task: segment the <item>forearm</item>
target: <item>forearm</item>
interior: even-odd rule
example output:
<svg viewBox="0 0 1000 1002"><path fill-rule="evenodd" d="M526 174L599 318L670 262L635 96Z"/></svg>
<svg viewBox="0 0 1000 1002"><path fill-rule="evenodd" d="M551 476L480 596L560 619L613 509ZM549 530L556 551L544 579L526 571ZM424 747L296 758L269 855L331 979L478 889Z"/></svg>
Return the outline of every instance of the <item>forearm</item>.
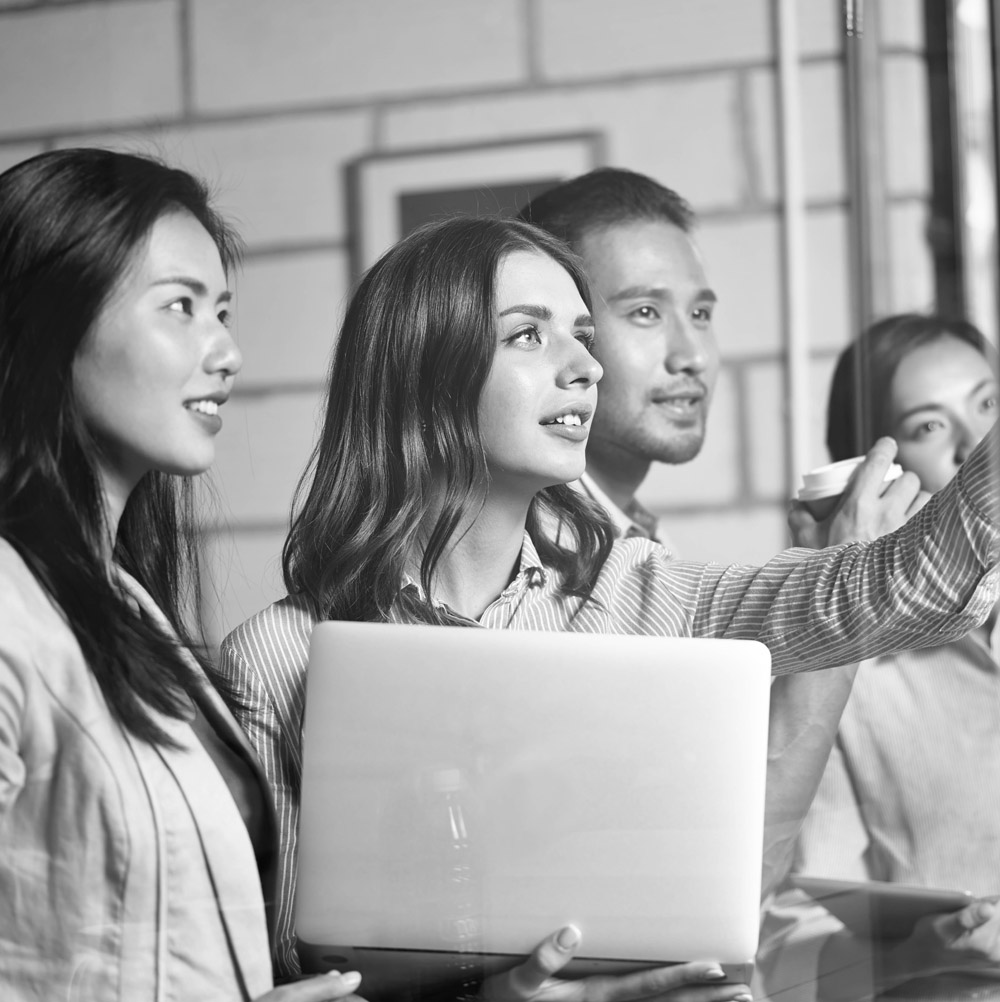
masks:
<svg viewBox="0 0 1000 1002"><path fill-rule="evenodd" d="M762 900L774 891L791 867L797 838L820 783L836 737L838 725L853 684L858 665L852 664L827 671L786 676L775 679L771 687L770 702L762 886Z"/></svg>

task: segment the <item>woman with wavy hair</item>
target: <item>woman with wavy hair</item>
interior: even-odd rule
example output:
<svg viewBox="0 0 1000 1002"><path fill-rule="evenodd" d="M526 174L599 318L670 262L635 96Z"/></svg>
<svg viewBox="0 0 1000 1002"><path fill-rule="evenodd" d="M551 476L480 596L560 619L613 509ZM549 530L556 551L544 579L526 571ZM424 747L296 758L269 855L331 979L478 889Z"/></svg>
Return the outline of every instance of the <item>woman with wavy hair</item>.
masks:
<svg viewBox="0 0 1000 1002"><path fill-rule="evenodd" d="M364 277L348 308L331 366L324 427L298 492L283 559L288 596L241 625L224 642L220 669L245 700L240 716L276 789L282 838L276 965L285 972L297 966L292 928L304 681L311 627L320 619L437 623L496 628L759 639L769 645L776 673L839 665L873 651L938 642L939 630L958 636L984 617L992 601L997 557L996 496L985 445L966 465L958 485L918 515L903 531L878 541L808 556L802 550L781 554L762 567L727 567L674 561L652 540L615 539L605 515L565 485L579 477L602 371L590 350L594 336L584 275L565 245L525 223L459 218L421 228L385 254ZM590 986L599 995L721 999L745 994L744 986L711 985L704 964L638 974L627 986ZM577 935L572 929L559 932L534 971L553 997L576 997L571 983L545 982L575 950ZM870 463L879 480L893 458L893 443L881 442Z"/></svg>
<svg viewBox="0 0 1000 1002"><path fill-rule="evenodd" d="M212 463L220 415L242 361L229 330L229 274L239 259L239 240L211 207L204 186L190 175L145 158L93 148L45 153L0 174L0 997L9 1002L45 999L195 999L306 1002L345 997L359 979L322 977L272 990L265 903L271 895L276 835L269 790L254 754L214 688L200 642L192 496L193 479Z"/></svg>

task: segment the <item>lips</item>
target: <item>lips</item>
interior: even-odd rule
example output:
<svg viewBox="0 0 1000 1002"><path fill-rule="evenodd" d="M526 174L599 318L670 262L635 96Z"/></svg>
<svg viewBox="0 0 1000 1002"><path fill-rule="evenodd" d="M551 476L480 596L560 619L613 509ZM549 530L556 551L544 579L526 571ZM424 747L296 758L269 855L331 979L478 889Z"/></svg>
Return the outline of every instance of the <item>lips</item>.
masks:
<svg viewBox="0 0 1000 1002"><path fill-rule="evenodd" d="M704 401L707 396L707 388L699 382L665 390L654 391L651 397L652 403L669 405L681 407L693 407Z"/></svg>
<svg viewBox="0 0 1000 1002"><path fill-rule="evenodd" d="M216 401L207 399L200 399L188 402L185 405L187 409L215 417L218 413L219 405Z"/></svg>
<svg viewBox="0 0 1000 1002"><path fill-rule="evenodd" d="M228 399L229 393L224 390L220 390L197 398L192 398L184 401L185 408L209 416L217 416L219 409Z"/></svg>
<svg viewBox="0 0 1000 1002"><path fill-rule="evenodd" d="M581 402L564 406L541 420L540 425L556 425L566 427L583 427L588 423L593 413L593 407L587 403Z"/></svg>

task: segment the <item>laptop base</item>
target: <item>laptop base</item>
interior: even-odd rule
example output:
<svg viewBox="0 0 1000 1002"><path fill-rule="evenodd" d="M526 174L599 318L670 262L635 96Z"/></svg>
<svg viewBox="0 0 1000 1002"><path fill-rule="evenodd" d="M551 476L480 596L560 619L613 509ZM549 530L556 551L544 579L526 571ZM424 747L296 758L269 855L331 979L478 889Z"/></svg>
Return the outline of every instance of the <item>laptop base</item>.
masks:
<svg viewBox="0 0 1000 1002"><path fill-rule="evenodd" d="M468 954L447 951L390 949L377 947L346 947L308 943L299 940L298 950L303 972L316 974L332 970L361 972L363 980L358 992L370 1002L382 1002L387 999L425 999L439 995L453 999L475 993L478 984L483 978L509 970L525 960L526 956L500 953ZM669 961L576 957L557 974L560 979L575 980L594 975L620 975L672 965ZM741 983L749 985L753 967L752 961L744 964L720 964L726 975L725 979L711 984Z"/></svg>

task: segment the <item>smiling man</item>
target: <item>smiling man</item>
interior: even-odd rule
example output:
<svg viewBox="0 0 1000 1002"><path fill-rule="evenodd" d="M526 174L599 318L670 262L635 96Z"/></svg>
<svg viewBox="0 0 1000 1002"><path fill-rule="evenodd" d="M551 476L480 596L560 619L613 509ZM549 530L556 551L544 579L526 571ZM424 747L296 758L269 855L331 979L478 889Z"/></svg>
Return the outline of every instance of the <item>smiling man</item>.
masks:
<svg viewBox="0 0 1000 1002"><path fill-rule="evenodd" d="M521 217L562 238L581 256L590 282L596 338L594 353L604 370L587 450L587 470L577 485L607 510L622 534L652 537L675 551L654 517L635 496L654 461L677 465L693 460L701 449L719 365L719 352L712 321L717 296L708 284L701 255L691 235L696 217L683 197L645 175L618 168L599 168L545 191L522 210ZM772 685L762 889L766 897L788 869L797 833L818 785L854 677L855 665L840 669L783 677ZM841 509L822 524L797 511L796 531L814 545L875 537L901 523L917 489L890 500L877 493L892 453L883 443L881 455L873 453L846 493Z"/></svg>
<svg viewBox="0 0 1000 1002"><path fill-rule="evenodd" d="M554 187L533 200L522 212L522 217L566 240L583 259L591 285L597 341L594 353L604 368L599 407L594 419L587 450L587 471L579 486L608 510L622 534L652 536L671 548L653 516L635 498L654 461L672 464L688 462L700 452L720 359L712 321L717 296L707 282L701 256L691 236L694 215L686 200L647 176L616 168L601 168Z"/></svg>

